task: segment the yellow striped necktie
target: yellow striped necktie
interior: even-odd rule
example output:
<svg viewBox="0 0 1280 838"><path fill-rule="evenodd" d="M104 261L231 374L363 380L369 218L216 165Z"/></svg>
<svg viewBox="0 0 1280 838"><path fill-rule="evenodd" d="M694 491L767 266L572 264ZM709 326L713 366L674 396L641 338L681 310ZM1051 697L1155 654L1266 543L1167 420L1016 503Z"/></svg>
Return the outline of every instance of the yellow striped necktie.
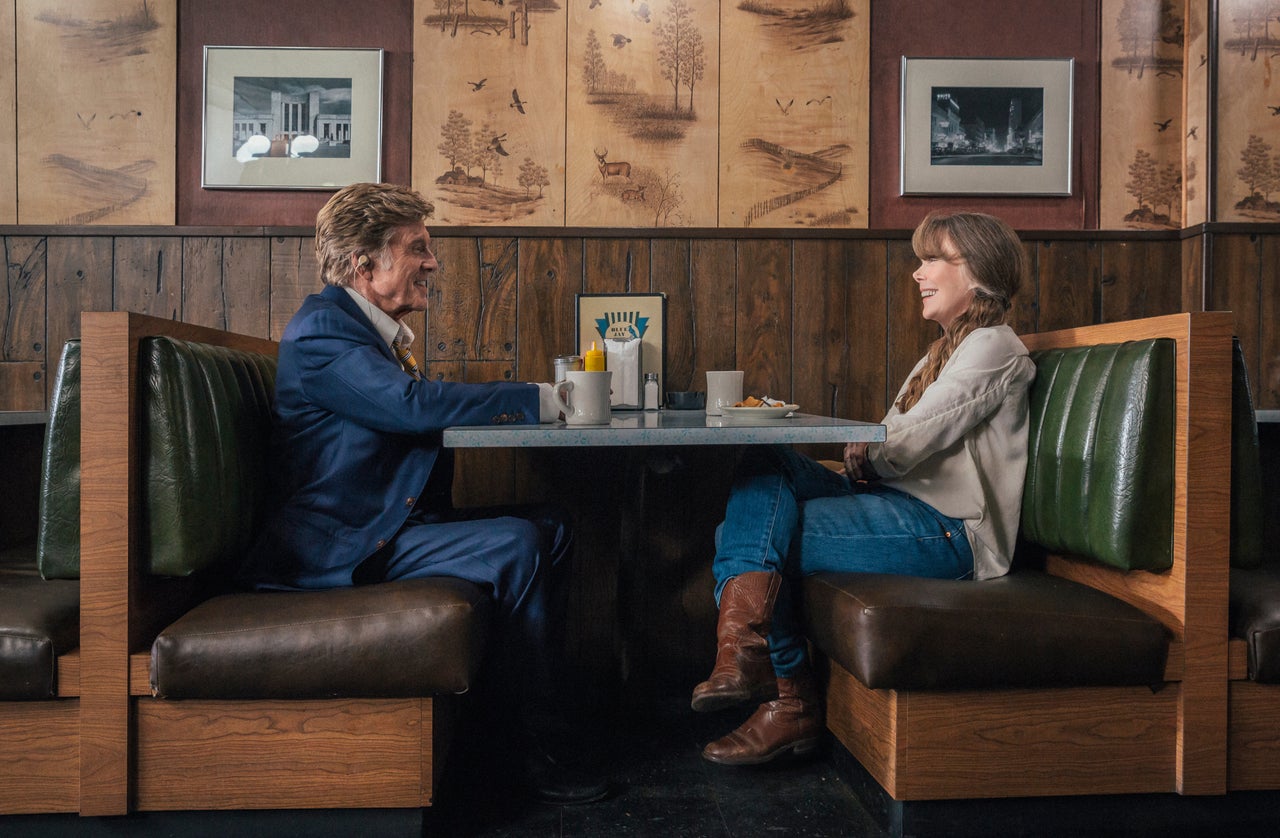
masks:
<svg viewBox="0 0 1280 838"><path fill-rule="evenodd" d="M403 369L416 380L421 380L421 371L419 366L411 351L410 345L403 344L398 340L393 340L391 346Z"/></svg>

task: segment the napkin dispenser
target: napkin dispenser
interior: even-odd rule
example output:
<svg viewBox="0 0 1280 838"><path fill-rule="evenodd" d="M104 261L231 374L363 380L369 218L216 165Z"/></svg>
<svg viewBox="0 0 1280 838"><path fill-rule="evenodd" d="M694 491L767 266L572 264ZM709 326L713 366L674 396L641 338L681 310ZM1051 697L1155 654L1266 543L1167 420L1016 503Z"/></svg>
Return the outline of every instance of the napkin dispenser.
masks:
<svg viewBox="0 0 1280 838"><path fill-rule="evenodd" d="M606 369L613 372L612 380L611 409L643 409L642 341L639 337L630 339L605 339Z"/></svg>

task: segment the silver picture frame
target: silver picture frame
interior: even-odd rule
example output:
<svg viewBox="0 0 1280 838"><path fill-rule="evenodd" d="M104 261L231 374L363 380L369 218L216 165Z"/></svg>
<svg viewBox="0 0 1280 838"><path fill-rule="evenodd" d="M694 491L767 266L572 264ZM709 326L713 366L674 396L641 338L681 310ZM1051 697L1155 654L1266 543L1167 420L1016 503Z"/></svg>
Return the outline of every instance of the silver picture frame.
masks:
<svg viewBox="0 0 1280 838"><path fill-rule="evenodd" d="M1074 79L1074 59L913 58L901 57L901 134L900 195L985 195L1064 196L1072 194Z"/></svg>
<svg viewBox="0 0 1280 838"><path fill-rule="evenodd" d="M205 46L204 55L201 187L212 189L333 190L356 182L381 180L383 76L383 50L375 48L338 48Z"/></svg>

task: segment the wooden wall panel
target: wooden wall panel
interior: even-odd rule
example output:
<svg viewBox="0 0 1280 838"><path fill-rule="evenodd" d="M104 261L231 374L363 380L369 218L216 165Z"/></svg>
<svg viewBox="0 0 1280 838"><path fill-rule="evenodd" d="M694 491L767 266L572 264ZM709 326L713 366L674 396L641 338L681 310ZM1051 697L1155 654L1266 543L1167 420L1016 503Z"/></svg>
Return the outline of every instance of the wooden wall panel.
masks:
<svg viewBox="0 0 1280 838"><path fill-rule="evenodd" d="M49 363L52 370L66 340L80 337L81 313L87 311L111 311L113 303L113 270L115 239L109 236L63 237L48 237L47 252L47 330L47 343L49 347Z"/></svg>
<svg viewBox="0 0 1280 838"><path fill-rule="evenodd" d="M1280 231L1262 236L1259 297L1257 308L1260 316L1259 353L1260 376L1254 379L1256 405L1257 409L1280 410L1280 329L1276 328L1280 321Z"/></svg>
<svg viewBox="0 0 1280 838"><path fill-rule="evenodd" d="M1181 252L1178 242L1141 240L1130 242L1107 242L1103 245L1101 322L1113 322L1179 312L1181 302Z"/></svg>
<svg viewBox="0 0 1280 838"><path fill-rule="evenodd" d="M270 332L270 240L265 238L199 236L183 238L183 321L260 337L267 337Z"/></svg>
<svg viewBox="0 0 1280 838"><path fill-rule="evenodd" d="M744 394L790 399L793 389L791 329L793 324L793 286L790 242L784 239L750 239L738 241L737 266L736 365L730 368L744 371Z"/></svg>
<svg viewBox="0 0 1280 838"><path fill-rule="evenodd" d="M27 0L18 6L17 33L18 91L17 99L19 220L25 224L120 224L163 225L175 222L175 163L173 139L176 133L177 1L173 0Z"/></svg>
<svg viewBox="0 0 1280 838"><path fill-rule="evenodd" d="M651 287L651 266L650 241L646 238L592 238L584 239L584 260L583 293L599 294L648 293Z"/></svg>
<svg viewBox="0 0 1280 838"><path fill-rule="evenodd" d="M1208 296L1208 310L1228 310L1234 313L1234 334L1241 338L1251 382L1260 382L1260 347L1259 337L1263 330L1263 306L1258 305L1261 293L1261 242L1259 236L1245 235L1216 236L1213 245L1212 281Z"/></svg>
<svg viewBox="0 0 1280 838"><path fill-rule="evenodd" d="M126 237L116 238L113 262L113 274L117 279L114 286L113 310L134 312L174 320L181 319L182 305L182 239L175 237Z"/></svg>
<svg viewBox="0 0 1280 838"><path fill-rule="evenodd" d="M693 319L693 298L690 241L679 239L658 239L652 241L650 247L650 291L667 295L666 306L665 368L660 379L660 401L665 402L665 391L688 390L693 377L694 349L698 342Z"/></svg>
<svg viewBox="0 0 1280 838"><path fill-rule="evenodd" d="M695 241L690 242L692 298L691 315L695 338L692 375L688 387L696 391L706 391L706 370L737 369L737 299L741 292L738 284L737 243L729 240Z"/></svg>
<svg viewBox="0 0 1280 838"><path fill-rule="evenodd" d="M1101 311L1101 247L1095 242L1055 242L1042 242L1036 251L1037 274L1035 295L1037 306L1035 331L1049 331L1097 322Z"/></svg>
<svg viewBox="0 0 1280 838"><path fill-rule="evenodd" d="M431 364L438 360L500 360L513 364L516 356L517 300L517 238L461 238L435 239L433 244L442 268L430 281L430 306L428 310L426 361Z"/></svg>
<svg viewBox="0 0 1280 838"><path fill-rule="evenodd" d="M4 332L0 346L0 391L15 410L45 410L47 385L46 364L46 240L41 237L8 236L4 238L5 280L0 292L0 308L4 313Z"/></svg>
<svg viewBox="0 0 1280 838"><path fill-rule="evenodd" d="M0 130L0 224L17 224L17 109L16 86L16 0L0 3L0 117L4 117L4 128Z"/></svg>
<svg viewBox="0 0 1280 838"><path fill-rule="evenodd" d="M1209 38L1212 4L1198 0L1185 0L1184 9L1183 92L1182 113L1185 126L1183 144L1183 202L1182 225L1188 228L1211 220L1209 185L1210 165L1209 146L1213 105L1213 96L1209 82L1212 49Z"/></svg>
<svg viewBox="0 0 1280 838"><path fill-rule="evenodd" d="M1216 100L1216 148L1215 221L1280 222L1280 201L1273 183L1280 151L1276 128L1277 116L1270 108L1279 105L1275 97L1273 69L1274 54L1280 46L1280 29L1275 22L1275 4L1269 0L1219 0L1217 6L1219 22L1217 52L1217 91L1229 91L1229 95L1219 95Z"/></svg>
<svg viewBox="0 0 1280 838"><path fill-rule="evenodd" d="M517 356L517 376L519 380L546 381L551 379L553 357L571 353L576 349L576 296L582 289L583 265L582 243L580 239L524 239L521 243L521 253L518 270L519 299L517 329L520 340Z"/></svg>
<svg viewBox="0 0 1280 838"><path fill-rule="evenodd" d="M1102 15L1100 179L1100 227L1104 229L1176 229L1182 227L1183 139L1189 129L1183 114L1184 80L1184 7L1159 0L1102 0Z"/></svg>
<svg viewBox="0 0 1280 838"><path fill-rule="evenodd" d="M314 249L313 238L278 236L270 239L270 339L278 341L289 321L308 295L322 290L323 284L319 276L319 268ZM411 324L420 339L422 330Z"/></svg>

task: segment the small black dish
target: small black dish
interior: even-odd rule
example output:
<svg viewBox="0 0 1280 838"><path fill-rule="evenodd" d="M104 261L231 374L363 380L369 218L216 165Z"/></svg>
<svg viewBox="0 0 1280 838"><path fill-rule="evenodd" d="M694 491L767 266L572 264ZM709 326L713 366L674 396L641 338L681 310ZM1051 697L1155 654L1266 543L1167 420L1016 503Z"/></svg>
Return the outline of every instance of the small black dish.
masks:
<svg viewBox="0 0 1280 838"><path fill-rule="evenodd" d="M697 391L667 391L666 396L666 405L668 409L677 410L704 410L706 396L705 392Z"/></svg>

